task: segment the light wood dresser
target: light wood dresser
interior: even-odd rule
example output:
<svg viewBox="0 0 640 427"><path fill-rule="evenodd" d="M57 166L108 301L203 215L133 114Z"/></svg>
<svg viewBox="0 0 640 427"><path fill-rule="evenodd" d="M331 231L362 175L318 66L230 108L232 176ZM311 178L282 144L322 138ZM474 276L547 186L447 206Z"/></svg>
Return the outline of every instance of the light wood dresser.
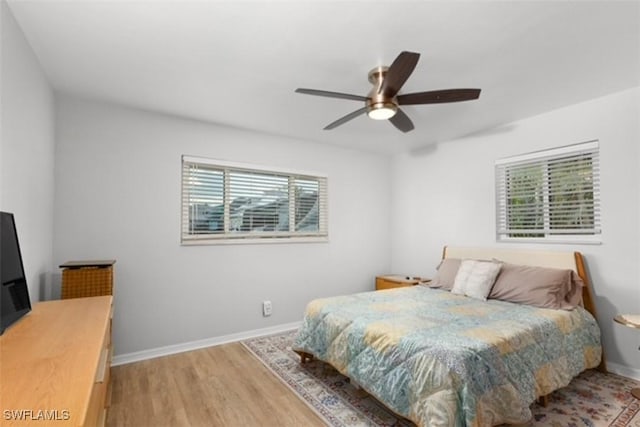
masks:
<svg viewBox="0 0 640 427"><path fill-rule="evenodd" d="M111 334L112 296L96 297L49 301L36 304L31 312L7 330L0 338L0 426L48 425L63 426L101 426L105 423L110 394Z"/></svg>

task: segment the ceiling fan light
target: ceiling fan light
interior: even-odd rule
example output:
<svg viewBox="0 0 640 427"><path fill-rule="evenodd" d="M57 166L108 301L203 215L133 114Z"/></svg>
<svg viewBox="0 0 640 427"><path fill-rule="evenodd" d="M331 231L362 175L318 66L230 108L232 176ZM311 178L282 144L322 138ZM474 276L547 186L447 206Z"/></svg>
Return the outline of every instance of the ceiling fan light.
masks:
<svg viewBox="0 0 640 427"><path fill-rule="evenodd" d="M367 112L368 116L372 119L377 120L385 120L389 119L395 115L397 111L397 106L392 103L379 103L371 105L371 106Z"/></svg>

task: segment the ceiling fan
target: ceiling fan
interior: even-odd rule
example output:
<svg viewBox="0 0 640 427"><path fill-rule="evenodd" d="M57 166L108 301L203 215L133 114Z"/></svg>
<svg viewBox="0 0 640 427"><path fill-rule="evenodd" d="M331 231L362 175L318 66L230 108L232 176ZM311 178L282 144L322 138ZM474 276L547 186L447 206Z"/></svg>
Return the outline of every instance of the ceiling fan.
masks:
<svg viewBox="0 0 640 427"><path fill-rule="evenodd" d="M402 51L389 67L385 66L379 66L371 70L368 75L368 80L374 85L367 96L362 96L336 92L303 88L298 88L294 92L305 94L352 100L365 102L365 106L342 117L326 126L324 130L333 129L365 113L371 118L377 120L383 120L388 119L396 128L405 133L415 129L411 119L398 106L403 105L432 104L465 101L478 99L481 89L448 89L405 94L398 93L413 71L420 57L420 53Z"/></svg>

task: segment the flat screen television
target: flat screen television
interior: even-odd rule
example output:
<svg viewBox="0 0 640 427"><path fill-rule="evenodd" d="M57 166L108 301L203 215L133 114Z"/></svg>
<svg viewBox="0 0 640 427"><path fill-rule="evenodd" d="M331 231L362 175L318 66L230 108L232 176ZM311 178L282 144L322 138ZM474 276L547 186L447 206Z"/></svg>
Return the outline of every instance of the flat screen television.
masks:
<svg viewBox="0 0 640 427"><path fill-rule="evenodd" d="M31 310L31 307L27 284L19 244L18 237L13 214L4 212L0 212L0 276L1 280L0 299L0 335L2 335L6 329L21 318Z"/></svg>

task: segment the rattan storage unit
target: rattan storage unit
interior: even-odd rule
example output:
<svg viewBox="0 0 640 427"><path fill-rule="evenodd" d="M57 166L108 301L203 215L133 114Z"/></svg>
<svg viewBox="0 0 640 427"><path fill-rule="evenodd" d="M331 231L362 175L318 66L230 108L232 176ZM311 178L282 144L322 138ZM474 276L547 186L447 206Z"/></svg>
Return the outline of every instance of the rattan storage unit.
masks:
<svg viewBox="0 0 640 427"><path fill-rule="evenodd" d="M62 274L61 297L63 299L108 295L113 295L113 266L116 260L94 260L92 261L70 261L58 266L63 269Z"/></svg>

